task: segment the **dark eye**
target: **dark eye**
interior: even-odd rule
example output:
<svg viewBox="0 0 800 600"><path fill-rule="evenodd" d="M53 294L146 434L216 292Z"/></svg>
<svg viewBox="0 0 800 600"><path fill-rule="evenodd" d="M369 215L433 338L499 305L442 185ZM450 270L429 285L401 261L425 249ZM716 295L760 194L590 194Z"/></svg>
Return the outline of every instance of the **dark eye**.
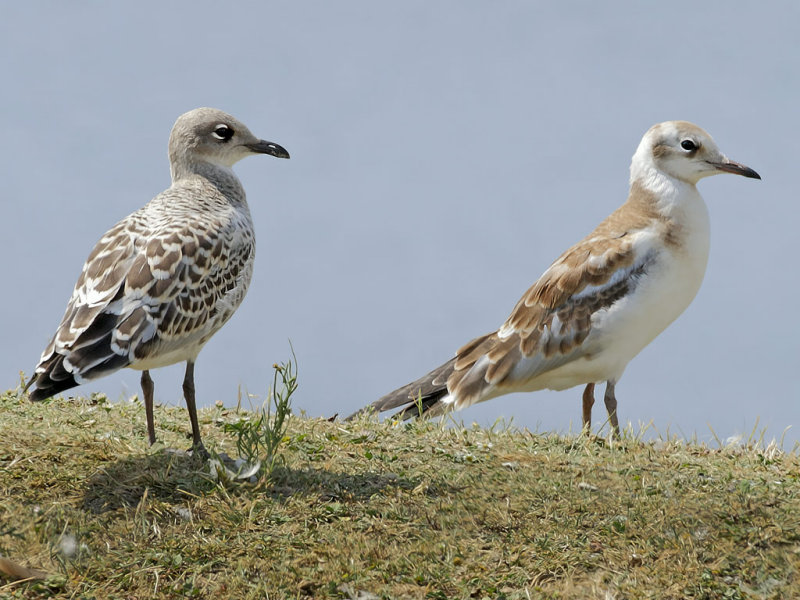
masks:
<svg viewBox="0 0 800 600"><path fill-rule="evenodd" d="M686 139L681 142L681 146L684 150L691 151L696 150L698 146L692 140Z"/></svg>
<svg viewBox="0 0 800 600"><path fill-rule="evenodd" d="M218 124L212 133L213 136L218 139L224 141L228 141L234 134L234 130L228 126L224 124Z"/></svg>

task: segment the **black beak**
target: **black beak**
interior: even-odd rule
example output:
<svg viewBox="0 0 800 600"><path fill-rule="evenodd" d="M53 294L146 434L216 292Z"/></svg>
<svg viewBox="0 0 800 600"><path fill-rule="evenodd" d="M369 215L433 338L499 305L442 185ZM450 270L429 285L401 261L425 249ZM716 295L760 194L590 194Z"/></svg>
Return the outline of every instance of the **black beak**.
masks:
<svg viewBox="0 0 800 600"><path fill-rule="evenodd" d="M290 158L288 151L281 146L277 144L263 140L259 140L258 142L244 145L253 152L267 154L280 158Z"/></svg>
<svg viewBox="0 0 800 600"><path fill-rule="evenodd" d="M761 179L760 175L752 169L739 163L726 159L725 161L717 163L713 162L709 162L712 166L721 171L744 176L745 177L757 179Z"/></svg>

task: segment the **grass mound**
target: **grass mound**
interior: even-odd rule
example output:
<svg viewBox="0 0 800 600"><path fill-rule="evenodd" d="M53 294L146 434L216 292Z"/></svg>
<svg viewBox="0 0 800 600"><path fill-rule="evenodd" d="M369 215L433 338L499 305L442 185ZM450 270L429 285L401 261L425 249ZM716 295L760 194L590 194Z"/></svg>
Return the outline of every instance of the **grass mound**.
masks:
<svg viewBox="0 0 800 600"><path fill-rule="evenodd" d="M800 597L800 459L772 448L727 447L716 449L675 440L642 442L629 436L620 443L517 431L442 427L437 423L385 424L366 419L348 424L290 416L280 457L269 478L253 483L219 482L199 460L167 448L189 448L188 417L182 408L159 407L155 413L159 436L165 445L147 449L143 408L137 403L110 404L99 398L32 404L9 393L0 397L0 556L17 566L47 573L27 581L0 573L0 598L602 598L785 598ZM201 431L209 449L236 454L236 443L224 430L243 416L235 410L215 407L200 411Z"/></svg>

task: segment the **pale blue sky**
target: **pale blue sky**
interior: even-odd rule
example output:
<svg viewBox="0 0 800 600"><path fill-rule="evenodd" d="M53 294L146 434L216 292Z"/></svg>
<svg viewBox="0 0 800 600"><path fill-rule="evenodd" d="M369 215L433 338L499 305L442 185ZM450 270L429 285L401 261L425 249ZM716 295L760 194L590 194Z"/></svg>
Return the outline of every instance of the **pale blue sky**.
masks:
<svg viewBox="0 0 800 600"><path fill-rule="evenodd" d="M290 337L299 359L300 381L294 407L314 416L348 413L446 361L463 342L500 326L521 294L566 247L582 237L626 198L630 156L649 125L668 119L689 119L709 131L726 154L760 171L763 182L722 175L699 184L711 212L712 246L706 281L691 308L632 362L617 388L621 420L709 440L709 423L721 438L750 430L759 417L771 438L800 423L798 368L800 325L791 311L800 289L796 260L798 128L800 80L800 5L794 2L749 3L443 2L401 2L202 2L72 3L46 2L6 4L0 23L0 63L3 75L2 218L5 241L0 302L0 375L5 389L15 386L20 368L30 372L58 323L87 253L106 229L169 185L166 140L176 116L194 107L214 106L232 113L258 135L288 148L290 162L255 156L237 165L256 222L258 249L253 285L240 311L200 354L196 373L198 402L235 404L238 385L263 397L275 362L288 359ZM502 397L458 414L459 419L487 424L502 416L530 429L565 431L580 424L580 389ZM105 392L114 400L137 393L139 373L128 370L77 389L76 393ZM153 372L158 402L181 404L182 365Z"/></svg>

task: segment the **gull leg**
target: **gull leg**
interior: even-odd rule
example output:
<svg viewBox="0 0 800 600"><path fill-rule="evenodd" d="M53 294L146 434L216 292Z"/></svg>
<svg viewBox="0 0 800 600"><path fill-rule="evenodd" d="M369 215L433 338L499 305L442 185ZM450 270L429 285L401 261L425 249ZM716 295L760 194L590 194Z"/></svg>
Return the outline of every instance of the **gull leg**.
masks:
<svg viewBox="0 0 800 600"><path fill-rule="evenodd" d="M204 459L208 459L209 455L202 442L199 427L196 411L194 377L194 362L188 360L187 363L183 385L183 390L186 403L190 418L192 430L193 450Z"/></svg>
<svg viewBox="0 0 800 600"><path fill-rule="evenodd" d="M583 430L586 434L591 433L591 414L593 405L595 401L594 396L595 383L588 383L583 391L582 400L582 412Z"/></svg>
<svg viewBox="0 0 800 600"><path fill-rule="evenodd" d="M148 370L143 370L140 381L144 399L146 418L148 439L151 446L156 442L156 438L154 426L153 401L154 384Z"/></svg>
<svg viewBox="0 0 800 600"><path fill-rule="evenodd" d="M604 398L605 405L608 413L613 431L613 435L616 439L620 439L620 432L617 414L617 401L615 395L615 382L609 379L606 383Z"/></svg>

